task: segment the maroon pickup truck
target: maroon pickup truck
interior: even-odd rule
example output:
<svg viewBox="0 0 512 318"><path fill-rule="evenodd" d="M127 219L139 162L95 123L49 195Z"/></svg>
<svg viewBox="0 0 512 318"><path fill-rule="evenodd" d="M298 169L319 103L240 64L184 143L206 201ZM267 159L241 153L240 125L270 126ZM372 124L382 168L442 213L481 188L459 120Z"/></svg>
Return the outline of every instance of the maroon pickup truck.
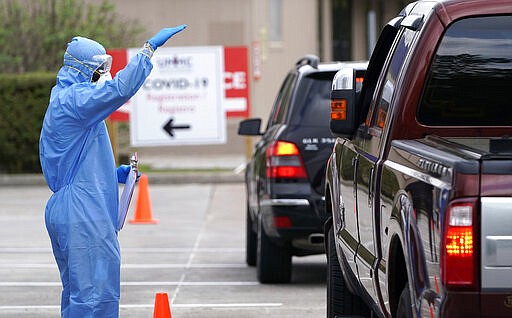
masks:
<svg viewBox="0 0 512 318"><path fill-rule="evenodd" d="M345 72L336 76L331 91L331 131L337 138L326 171L326 208L331 217L325 225L326 251L328 259L327 317L348 316L387 317L512 317L512 0L426 0L412 3L384 27L371 57L357 103L345 98L354 94L355 72Z"/></svg>

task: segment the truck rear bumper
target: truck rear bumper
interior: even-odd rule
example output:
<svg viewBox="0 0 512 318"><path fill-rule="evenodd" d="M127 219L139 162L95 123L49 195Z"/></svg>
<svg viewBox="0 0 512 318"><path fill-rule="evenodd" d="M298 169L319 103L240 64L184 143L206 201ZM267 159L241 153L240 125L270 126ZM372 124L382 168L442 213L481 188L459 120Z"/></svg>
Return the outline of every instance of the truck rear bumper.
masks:
<svg viewBox="0 0 512 318"><path fill-rule="evenodd" d="M441 305L439 317L462 318L480 317L499 318L512 317L512 294L504 292L494 293L464 292L448 292L443 303Z"/></svg>

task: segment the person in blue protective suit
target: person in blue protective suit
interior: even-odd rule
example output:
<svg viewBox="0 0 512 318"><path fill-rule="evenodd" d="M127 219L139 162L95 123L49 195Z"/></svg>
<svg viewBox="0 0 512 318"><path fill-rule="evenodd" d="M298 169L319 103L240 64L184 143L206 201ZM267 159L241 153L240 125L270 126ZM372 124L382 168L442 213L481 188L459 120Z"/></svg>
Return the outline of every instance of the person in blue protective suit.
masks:
<svg viewBox="0 0 512 318"><path fill-rule="evenodd" d="M45 179L53 193L47 204L45 212L45 222L62 281L61 316L73 318L98 317L118 317L120 292L120 250L117 236L118 192L118 182L125 182L130 169L126 164L116 168L112 149L104 120L136 93L152 70L151 58L154 51L171 37L186 27L182 25L174 28L164 28L144 44L139 53L112 79L109 72L112 60L101 44L83 37L75 37L68 43L62 68L58 71L56 84L52 89L40 136L40 162Z"/></svg>

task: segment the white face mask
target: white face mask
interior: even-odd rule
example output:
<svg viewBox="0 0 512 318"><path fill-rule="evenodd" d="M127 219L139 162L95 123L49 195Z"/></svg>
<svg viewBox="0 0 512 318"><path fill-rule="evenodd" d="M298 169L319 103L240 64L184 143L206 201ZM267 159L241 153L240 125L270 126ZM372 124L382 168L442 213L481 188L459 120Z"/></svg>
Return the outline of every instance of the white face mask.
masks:
<svg viewBox="0 0 512 318"><path fill-rule="evenodd" d="M112 79L111 75L109 74L111 69L112 63L112 56L106 54L102 55L96 55L92 57L91 61L86 61L85 63L90 66L90 69L95 68L91 76L91 82L96 83L103 83L108 80Z"/></svg>
<svg viewBox="0 0 512 318"><path fill-rule="evenodd" d="M112 77L110 72L109 72L102 74L99 78L96 83L99 84L103 83L107 81L112 80Z"/></svg>

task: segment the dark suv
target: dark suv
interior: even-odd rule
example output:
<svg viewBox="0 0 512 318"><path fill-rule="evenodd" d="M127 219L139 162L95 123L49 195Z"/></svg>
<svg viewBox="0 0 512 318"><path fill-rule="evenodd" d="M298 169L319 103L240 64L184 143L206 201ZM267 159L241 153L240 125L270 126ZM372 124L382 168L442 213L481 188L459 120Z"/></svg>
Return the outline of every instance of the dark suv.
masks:
<svg viewBox="0 0 512 318"><path fill-rule="evenodd" d="M247 199L246 261L249 266L257 266L258 280L262 283L286 283L290 281L292 256L302 256L323 253L323 225L326 220L324 190L324 177L326 162L331 152L334 141L329 129L330 111L330 92L334 74L348 63L319 63L319 57L309 55L300 59L285 78L278 93L269 117L266 129L260 133L261 119L255 118L242 121L239 127L239 135L261 136L260 140L256 143L252 157L246 168L245 176Z"/></svg>

